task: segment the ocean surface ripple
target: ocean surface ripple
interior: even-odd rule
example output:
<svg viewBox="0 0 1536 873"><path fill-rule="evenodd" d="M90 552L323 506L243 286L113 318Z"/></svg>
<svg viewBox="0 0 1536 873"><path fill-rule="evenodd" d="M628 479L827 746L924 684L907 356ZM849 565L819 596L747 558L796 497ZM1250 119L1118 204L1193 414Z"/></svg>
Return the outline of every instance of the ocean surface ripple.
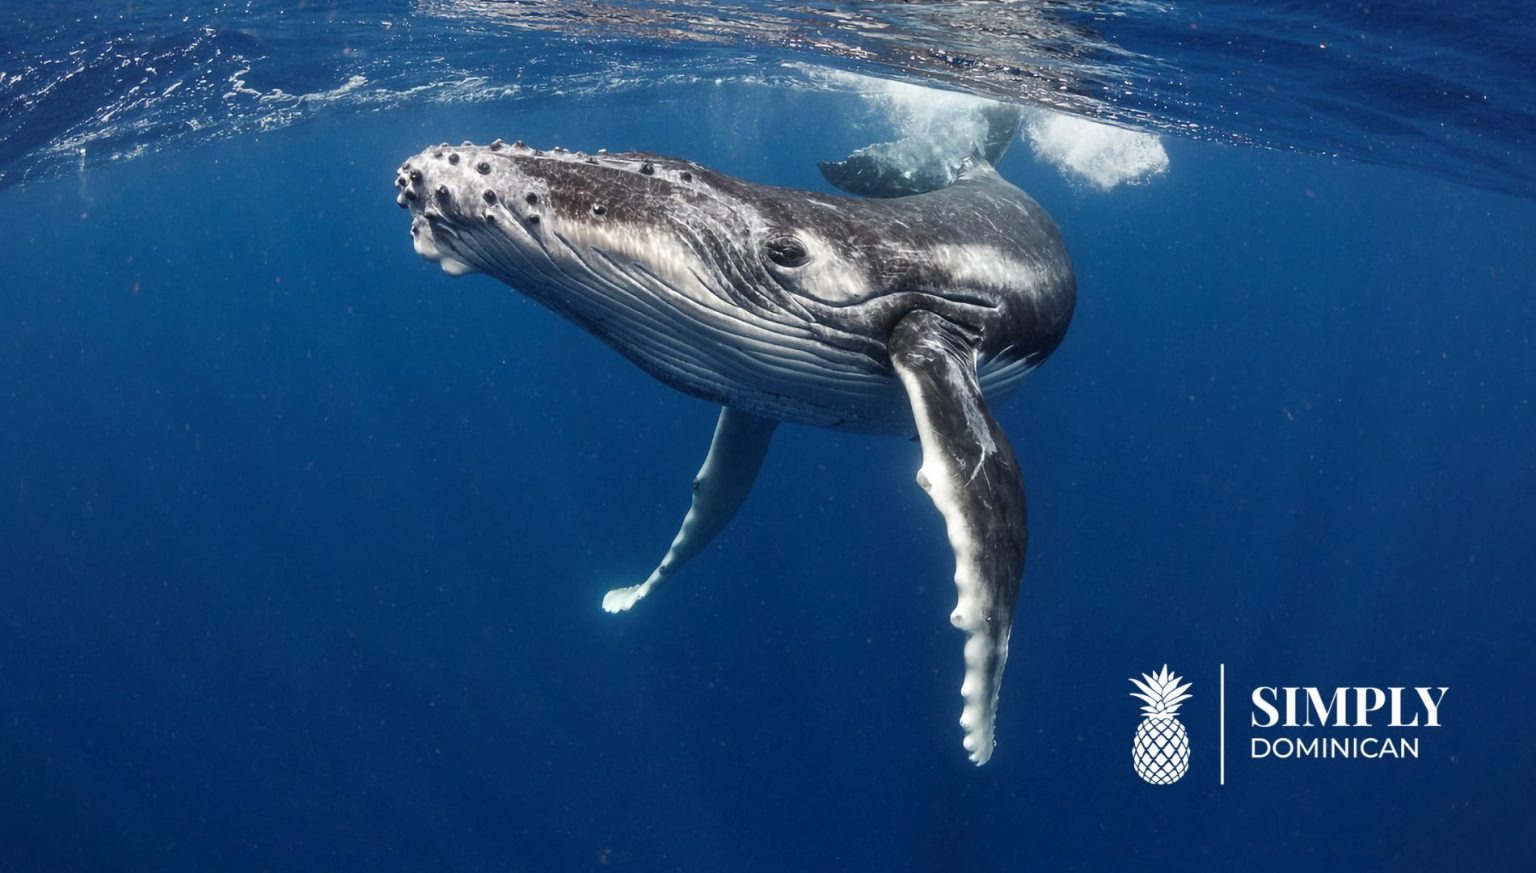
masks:
<svg viewBox="0 0 1536 873"><path fill-rule="evenodd" d="M1536 193L1529 153L1536 140L1535 18L1518 4L1402 2L1387 5L1218 2L1190 6L1145 0L1041 2L731 3L570 0L420 0L410 5L359 0L291 4L270 0L222 0L206 3L134 0L123 3L16 4L0 15L7 37L0 49L0 187L165 147L269 130L324 113L375 111L423 102L515 100L630 88L665 78L757 77L806 88L836 86L840 78L804 75L815 66L917 83L1053 109L1159 134L1291 150L1416 169L1473 186L1526 196Z"/></svg>

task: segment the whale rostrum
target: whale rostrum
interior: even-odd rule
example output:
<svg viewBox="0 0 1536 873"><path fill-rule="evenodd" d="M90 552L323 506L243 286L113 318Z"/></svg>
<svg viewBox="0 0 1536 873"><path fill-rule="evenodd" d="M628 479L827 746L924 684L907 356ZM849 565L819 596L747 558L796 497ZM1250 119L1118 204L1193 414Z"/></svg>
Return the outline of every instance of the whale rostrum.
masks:
<svg viewBox="0 0 1536 873"><path fill-rule="evenodd" d="M997 701L1026 551L1026 505L1019 464L989 407L1060 345L1076 304L1074 272L1059 230L1043 209L991 166L1012 135L1007 130L951 165L929 174L893 173L875 167L878 150L823 168L830 180L869 196L856 197L753 184L681 159L641 152L541 150L519 142L430 147L406 161L396 175L397 203L410 211L414 249L452 275L490 274L577 324L668 385L722 407L683 525L658 566L639 584L609 591L602 604L610 613L628 610L672 576L724 528L745 500L779 422L918 438L923 454L917 479L943 517L954 554L958 600L950 621L965 633L962 725L970 758L980 765L993 754Z"/></svg>

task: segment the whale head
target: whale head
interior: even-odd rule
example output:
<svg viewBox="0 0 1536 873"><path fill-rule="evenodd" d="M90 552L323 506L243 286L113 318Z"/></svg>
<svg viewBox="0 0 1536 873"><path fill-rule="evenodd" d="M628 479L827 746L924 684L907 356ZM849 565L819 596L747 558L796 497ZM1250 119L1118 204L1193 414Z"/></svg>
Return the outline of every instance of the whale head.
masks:
<svg viewBox="0 0 1536 873"><path fill-rule="evenodd" d="M744 208L741 192L726 189L743 184L686 161L639 152L587 154L560 149L544 150L498 140L486 146L430 147L401 165L396 177L397 203L411 212L415 250L453 275L486 272L562 311L589 309L584 300L593 296L679 294L701 303L723 294L732 307L735 287L761 285L771 269L791 269L809 257L787 233L774 237L756 208Z"/></svg>
<svg viewBox="0 0 1536 873"><path fill-rule="evenodd" d="M884 327L866 325L851 308L840 310L850 323L840 325L818 315L820 292L868 294L879 282L859 246L834 246L844 220L835 210L808 209L795 192L736 179L685 160L638 152L589 154L497 141L487 145L433 146L403 162L396 175L397 203L411 212L414 250L452 275L486 273L575 322L671 385L713 401L765 405L791 392L807 370L830 366L884 397L892 389L879 346ZM741 354L721 354L723 348L745 349Z"/></svg>

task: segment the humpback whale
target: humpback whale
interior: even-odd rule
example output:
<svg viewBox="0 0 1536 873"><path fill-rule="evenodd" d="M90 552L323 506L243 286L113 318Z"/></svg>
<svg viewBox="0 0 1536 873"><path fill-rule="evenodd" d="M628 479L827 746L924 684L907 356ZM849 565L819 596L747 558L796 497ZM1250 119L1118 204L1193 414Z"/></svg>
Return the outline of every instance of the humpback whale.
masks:
<svg viewBox="0 0 1536 873"><path fill-rule="evenodd" d="M851 196L760 185L719 173L691 161L638 151L611 154L535 148L522 142L433 146L403 162L396 175L397 204L409 210L415 251L452 275L487 273L579 325L662 382L722 407L711 445L693 485L691 506L661 563L641 583L608 592L601 603L608 612L626 611L668 579L725 527L747 496L780 422L918 438L923 458L916 478L943 518L954 554L957 603L950 622L965 633L961 724L970 760L983 765L993 753L997 702L1026 552L1026 504L1019 464L989 406L1058 348L1075 306L1075 276L1061 233L1042 207L993 169L1017 129L1017 112L1008 119L989 118L994 132L965 155L950 156L918 173L894 171L875 146L821 167L828 180Z"/></svg>

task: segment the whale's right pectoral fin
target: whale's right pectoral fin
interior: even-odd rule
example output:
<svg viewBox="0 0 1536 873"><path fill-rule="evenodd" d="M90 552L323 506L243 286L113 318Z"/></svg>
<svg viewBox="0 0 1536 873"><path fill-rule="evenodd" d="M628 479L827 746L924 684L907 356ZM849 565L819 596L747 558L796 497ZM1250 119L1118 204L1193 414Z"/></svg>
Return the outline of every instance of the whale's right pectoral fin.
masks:
<svg viewBox="0 0 1536 873"><path fill-rule="evenodd" d="M610 613L624 612L669 578L680 566L700 552L729 522L744 501L757 475L778 422L726 407L721 412L705 462L694 480L691 506L670 548L656 569L640 584L608 591L603 600L603 608Z"/></svg>
<svg viewBox="0 0 1536 873"><path fill-rule="evenodd" d="M964 744L974 762L984 764L993 751L995 714L1026 549L1026 505L1020 472L1007 438L987 408L976 373L974 335L931 311L914 311L898 322L887 343L890 358L910 401L924 458L917 479L943 516L954 555L958 604L951 616L952 624L966 632L962 725L966 733Z"/></svg>

